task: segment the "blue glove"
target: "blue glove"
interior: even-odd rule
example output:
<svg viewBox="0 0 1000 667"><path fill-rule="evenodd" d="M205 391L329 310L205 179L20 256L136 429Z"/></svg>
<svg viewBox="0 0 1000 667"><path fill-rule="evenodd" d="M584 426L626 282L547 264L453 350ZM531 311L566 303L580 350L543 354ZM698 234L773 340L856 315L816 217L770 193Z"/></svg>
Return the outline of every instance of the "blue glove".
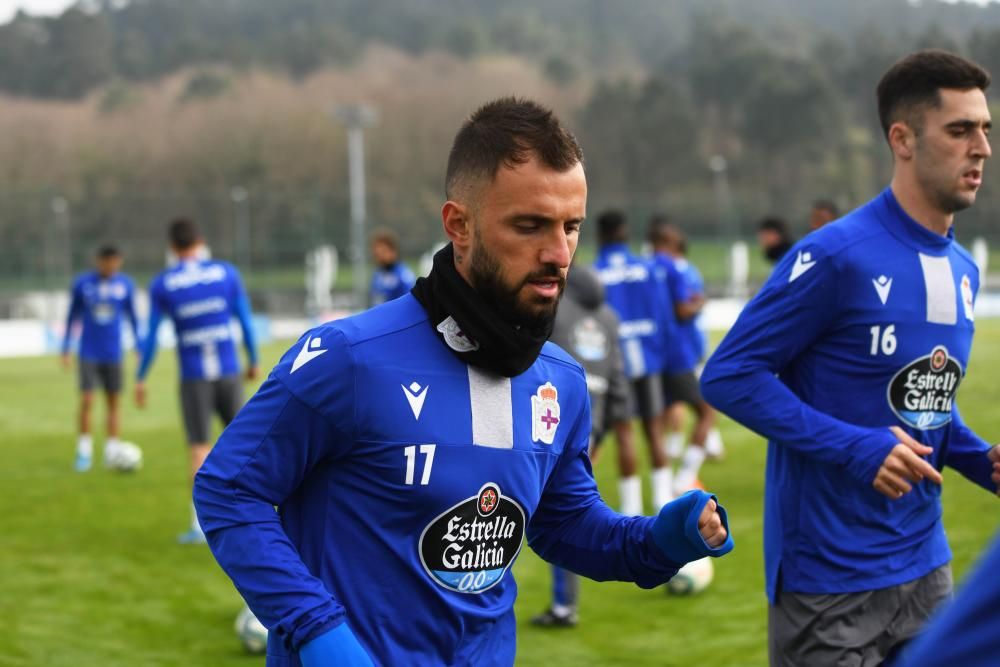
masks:
<svg viewBox="0 0 1000 667"><path fill-rule="evenodd" d="M345 622L305 643L299 650L299 658L303 667L374 667L374 664L349 627Z"/></svg>
<svg viewBox="0 0 1000 667"><path fill-rule="evenodd" d="M734 542L729 529L727 513L714 496L700 490L692 490L671 502L663 506L651 527L652 535L655 543L671 561L682 564L694 561L707 556L719 557L734 549ZM698 520L709 500L715 500L722 523L727 532L726 542L714 549L705 542L698 529Z"/></svg>

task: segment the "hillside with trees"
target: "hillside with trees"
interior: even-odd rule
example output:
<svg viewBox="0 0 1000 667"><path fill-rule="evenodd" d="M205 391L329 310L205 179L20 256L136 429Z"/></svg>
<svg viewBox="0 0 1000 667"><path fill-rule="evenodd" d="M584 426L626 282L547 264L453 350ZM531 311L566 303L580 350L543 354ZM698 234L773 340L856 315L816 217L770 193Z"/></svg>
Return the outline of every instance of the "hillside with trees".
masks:
<svg viewBox="0 0 1000 667"><path fill-rule="evenodd" d="M467 112L489 97L510 93L536 98L555 107L576 131L586 152L592 211L613 204L640 216L657 209L671 212L697 236L747 235L764 212L788 216L801 230L810 200L830 196L846 209L866 199L885 184L890 160L875 118L873 89L879 75L896 59L914 48L939 47L962 52L1000 73L1000 7L899 0L635 0L619 3L596 0L505 1L473 0L105 0L82 2L56 18L20 14L0 29L0 227L14 248L45 246L47 253L5 256L4 272L34 272L63 252L55 241L65 225L73 238L158 236L165 217L184 211L204 220L223 247L237 247L234 205L244 206L254 229L247 256L265 264L323 241L346 242L346 161L344 131L331 112L339 105L364 102L380 110L379 124L367 134L370 211L372 221L406 231L407 252L421 252L437 235L444 162L453 131ZM962 216L961 230L981 232L1000 211L1000 181L989 167L980 205ZM708 168L712 157L723 157L733 204L727 211L716 195L719 175ZM72 214L67 223L51 205L58 196ZM70 254L89 252L66 240ZM248 194L237 202L234 187Z"/></svg>

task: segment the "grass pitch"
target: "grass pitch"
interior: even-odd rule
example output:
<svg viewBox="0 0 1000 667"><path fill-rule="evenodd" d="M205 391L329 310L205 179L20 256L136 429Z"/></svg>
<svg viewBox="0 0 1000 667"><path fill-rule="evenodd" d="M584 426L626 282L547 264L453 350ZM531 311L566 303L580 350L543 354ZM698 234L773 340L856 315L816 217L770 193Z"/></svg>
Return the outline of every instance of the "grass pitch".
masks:
<svg viewBox="0 0 1000 667"><path fill-rule="evenodd" d="M172 352L163 350L149 381L150 407L140 413L128 399L124 416L124 439L138 443L145 453L145 468L135 475L116 475L95 466L87 475L72 472L76 405L75 374L62 371L54 357L0 361L0 496L3 500L0 547L0 665L67 667L130 665L241 666L263 664L263 657L245 655L234 634L233 622L242 602L205 547L177 545L174 538L188 526L190 503ZM701 479L727 506L738 548L716 564L715 581L707 592L692 598L671 598L661 590L644 591L628 584L583 582L579 627L572 630L542 630L528 626L527 619L547 606L549 591L549 568L525 547L513 570L518 582L518 665L758 666L766 664L766 601L763 594L762 533L762 493L765 447L760 438L723 419L727 456L723 463L706 464ZM960 578L998 527L998 500L950 472L945 474L945 522L955 555L954 570ZM970 372L959 393L964 418L987 439L1000 439L1000 384L1000 321L980 321ZM610 440L595 472L608 502L617 504L613 451ZM263 367L272 366L288 343L278 343L263 349ZM102 405L95 413L97 443L102 443Z"/></svg>

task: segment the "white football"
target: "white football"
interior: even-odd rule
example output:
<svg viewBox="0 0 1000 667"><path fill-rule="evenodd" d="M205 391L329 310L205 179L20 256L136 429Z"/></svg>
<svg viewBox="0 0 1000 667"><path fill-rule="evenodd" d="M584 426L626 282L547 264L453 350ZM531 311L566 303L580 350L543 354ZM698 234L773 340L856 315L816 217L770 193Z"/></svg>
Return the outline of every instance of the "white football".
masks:
<svg viewBox="0 0 1000 667"><path fill-rule="evenodd" d="M679 595L691 595L699 593L706 589L712 582L714 574L714 567L711 558L706 557L688 563L681 568L667 584L668 591L672 594Z"/></svg>
<svg viewBox="0 0 1000 667"><path fill-rule="evenodd" d="M141 448L136 444L129 442L120 442L115 448L106 450L104 454L105 465L110 469L119 472L133 472L138 470L142 467L143 461L143 456Z"/></svg>
<svg viewBox="0 0 1000 667"><path fill-rule="evenodd" d="M236 617L235 626L236 633L245 649L249 652L255 654L262 654L266 651L268 631L260 622L248 607L244 607Z"/></svg>

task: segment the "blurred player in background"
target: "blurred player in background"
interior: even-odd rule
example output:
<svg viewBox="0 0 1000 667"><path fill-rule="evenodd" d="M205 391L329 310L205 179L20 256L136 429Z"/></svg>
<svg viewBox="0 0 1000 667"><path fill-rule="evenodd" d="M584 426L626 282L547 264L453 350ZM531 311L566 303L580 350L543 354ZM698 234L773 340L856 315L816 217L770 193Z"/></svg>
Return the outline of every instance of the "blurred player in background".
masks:
<svg viewBox="0 0 1000 667"><path fill-rule="evenodd" d="M176 334L180 376L180 402L190 458L190 472L192 480L211 448L213 415L218 415L224 425L232 421L244 401L242 380L231 318L236 317L240 324L248 361L246 379L254 379L258 372L258 356L249 302L237 269L225 262L203 258L203 239L194 223L184 218L172 221L168 230L169 247L179 261L154 278L150 285L150 315L135 391L137 404L144 408L146 400L145 380L157 351L157 331L164 315L173 322ZM178 537L182 543L205 543L205 536L194 513L190 529Z"/></svg>
<svg viewBox="0 0 1000 667"><path fill-rule="evenodd" d="M840 214L837 206L832 200L826 199L818 199L813 204L810 212L809 221L810 230L815 230L839 218Z"/></svg>
<svg viewBox="0 0 1000 667"><path fill-rule="evenodd" d="M794 243L786 223L781 217L769 216L759 221L757 234L759 246L764 256L770 263L775 264L787 253Z"/></svg>
<svg viewBox="0 0 1000 667"><path fill-rule="evenodd" d="M661 376L665 363L665 341L673 334L673 319L652 263L631 253L628 244L628 228L624 213L612 210L602 213L597 220L599 247L594 266L605 289L606 301L620 319L619 338L626 374L631 384L634 407L643 427L650 453L653 502L657 510L673 498L673 475L669 460L663 448L661 414L665 406ZM622 511L626 514L642 514L641 482L633 464L631 470L622 470L620 493ZM620 443L628 438L632 425L624 421L613 424Z"/></svg>
<svg viewBox="0 0 1000 667"><path fill-rule="evenodd" d="M122 325L123 316L129 320L137 347L139 339L138 326L134 305L134 286L132 280L121 271L123 260L121 253L114 245L104 245L97 250L95 269L79 275L73 282L62 348L61 363L67 370L71 365L70 348L74 325L78 320L81 324L78 359L80 398L78 424L78 436L75 465L77 471L83 472L92 468L93 442L91 431L91 415L94 391L98 386L103 390L106 401L106 439L103 457L106 463L114 458L116 448L120 445L120 397L123 376Z"/></svg>
<svg viewBox="0 0 1000 667"><path fill-rule="evenodd" d="M282 359L259 390L224 433L195 480L195 499L212 551L269 632L268 665L513 665L516 651L515 580L509 572L524 539L543 559L591 578L634 581L647 588L666 582L684 562L731 550L724 512L711 496L698 491L669 504L655 517L623 517L602 503L587 457L592 425L584 371L567 353L547 341L586 210L586 183L579 146L550 111L531 102L506 97L481 107L460 129L449 156L442 223L451 243L435 255L433 269L409 294L357 315L310 330Z"/></svg>
<svg viewBox="0 0 1000 667"><path fill-rule="evenodd" d="M682 232L664 216L654 216L650 223L647 237L654 251L653 261L662 274L661 283L676 322L672 335L665 340L667 350L665 367L662 377L667 407L663 414L668 454L673 458L683 457L674 479L675 494L680 494L691 488L697 481L700 468L708 453L708 443L712 441L715 457L721 454L721 438L715 426L715 411L702 397L698 384L697 369L704 356L706 347L706 334L697 322L706 301L703 284L699 271L685 258L686 240ZM681 427L683 421L683 408L685 404L691 408L696 418L687 449Z"/></svg>
<svg viewBox="0 0 1000 667"><path fill-rule="evenodd" d="M954 238L954 214L974 204L990 149L991 119L984 92L991 78L980 66L947 52L930 50L915 53L894 64L877 85L879 117L894 158L893 182L871 202L807 236L786 255L758 295L749 303L706 366L701 381L707 398L718 408L769 439L765 494L765 553L771 665L880 665L921 628L933 609L951 594L950 551L941 518L941 470L946 464L992 493L998 492L994 470L1000 451L965 426L956 402L956 390L967 369L974 328L974 303L979 285L979 268Z"/></svg>
<svg viewBox="0 0 1000 667"><path fill-rule="evenodd" d="M565 293L558 309L550 340L571 354L584 368L591 405L592 426L590 448L592 458L604 435L613 424L630 421L629 388L617 339L619 322L613 310L604 303L603 287L593 270L586 266L574 265L568 274ZM553 595L550 607L530 621L535 625L553 627L573 627L578 621L579 578L572 572L553 566ZM619 443L619 470L630 469L634 471L636 464L631 429L627 429L629 440Z"/></svg>
<svg viewBox="0 0 1000 667"><path fill-rule="evenodd" d="M372 257L376 266L372 279L370 293L370 305L375 306L408 293L415 283L415 277L410 269L399 259L398 237L391 231L383 229L377 231L372 235L371 246Z"/></svg>

